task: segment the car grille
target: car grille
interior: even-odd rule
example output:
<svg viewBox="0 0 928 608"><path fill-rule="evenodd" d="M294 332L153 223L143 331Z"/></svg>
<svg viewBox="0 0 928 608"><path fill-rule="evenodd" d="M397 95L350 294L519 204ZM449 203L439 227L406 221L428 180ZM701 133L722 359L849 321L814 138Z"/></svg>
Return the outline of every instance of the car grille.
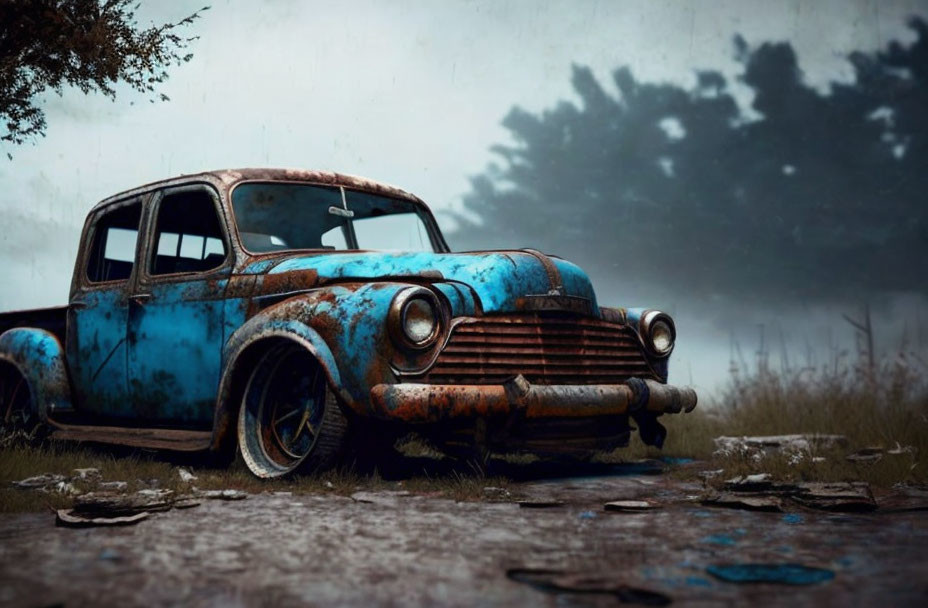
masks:
<svg viewBox="0 0 928 608"><path fill-rule="evenodd" d="M469 318L454 327L449 341L422 380L431 384L498 384L520 374L533 384L600 384L620 382L632 376L657 378L644 356L636 336L629 327L593 319L535 314L499 317Z"/></svg>

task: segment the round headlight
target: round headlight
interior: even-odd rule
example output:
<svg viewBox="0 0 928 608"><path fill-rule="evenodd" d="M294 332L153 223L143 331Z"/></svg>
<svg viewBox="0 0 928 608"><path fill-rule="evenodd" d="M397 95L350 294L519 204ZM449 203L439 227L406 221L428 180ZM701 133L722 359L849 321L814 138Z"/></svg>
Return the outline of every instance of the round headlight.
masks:
<svg viewBox="0 0 928 608"><path fill-rule="evenodd" d="M656 353L661 354L669 353L672 349L674 344L674 338L673 331L669 324L662 320L658 320L650 327L650 337L651 343Z"/></svg>
<svg viewBox="0 0 928 608"><path fill-rule="evenodd" d="M425 344L436 332L438 324L438 316L430 301L420 297L415 297L408 300L404 306L402 313L402 323L403 331L410 342L416 345Z"/></svg>
<svg viewBox="0 0 928 608"><path fill-rule="evenodd" d="M417 350L427 348L433 345L440 335L443 321L443 312L436 294L423 287L409 287L398 292L391 303L388 321L388 329L393 340L400 348Z"/></svg>
<svg viewBox="0 0 928 608"><path fill-rule="evenodd" d="M664 357L670 354L674 347L675 339L675 328L672 320L667 314L654 310L646 312L642 315L639 328L641 337L645 345L652 355Z"/></svg>

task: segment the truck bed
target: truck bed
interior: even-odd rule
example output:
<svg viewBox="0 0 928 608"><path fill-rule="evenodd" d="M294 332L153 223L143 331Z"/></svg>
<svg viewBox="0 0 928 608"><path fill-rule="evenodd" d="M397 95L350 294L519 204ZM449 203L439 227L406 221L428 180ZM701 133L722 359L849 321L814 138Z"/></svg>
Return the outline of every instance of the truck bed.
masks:
<svg viewBox="0 0 928 608"><path fill-rule="evenodd" d="M56 335L64 345L65 339L68 306L64 306L0 313L0 335L11 328L20 327L33 327L47 330Z"/></svg>

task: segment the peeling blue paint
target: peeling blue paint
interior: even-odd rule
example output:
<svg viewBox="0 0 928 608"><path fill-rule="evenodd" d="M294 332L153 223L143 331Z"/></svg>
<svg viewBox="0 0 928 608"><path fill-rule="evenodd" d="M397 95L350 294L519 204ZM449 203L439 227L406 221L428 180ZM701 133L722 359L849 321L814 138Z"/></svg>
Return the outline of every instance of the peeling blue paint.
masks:
<svg viewBox="0 0 928 608"><path fill-rule="evenodd" d="M273 275L293 271L315 270L321 280L375 279L426 276L436 277L435 272L447 280L460 282L476 292L485 313L507 312L517 310L517 300L528 295L546 295L553 287L542 261L533 255L517 251L444 254L425 252L405 253L374 252L310 254L296 254L281 261L268 270L266 259L245 267L245 273L266 272ZM588 276L575 265L559 260L554 263L561 272L565 295L588 299L597 315L595 294Z"/></svg>
<svg viewBox="0 0 928 608"><path fill-rule="evenodd" d="M128 320L128 302L125 284L99 286L89 290L79 296L79 300L71 301L69 334L67 344L67 358L74 382L77 405L83 412L97 416L132 415L128 397L126 336Z"/></svg>
<svg viewBox="0 0 928 608"><path fill-rule="evenodd" d="M73 407L71 400L64 349L56 336L48 331L32 328L13 328L0 335L0 359L15 366L23 376L28 384L33 398L33 406L37 415L44 419L47 414L57 411L71 411Z"/></svg>
<svg viewBox="0 0 928 608"><path fill-rule="evenodd" d="M158 424L188 424L208 428L213 419L213 409L219 381L223 340L223 323L225 280L213 278L154 284L150 289L150 298L140 303L130 302L127 335L128 363L127 367L129 390L128 411L119 411L120 415Z"/></svg>

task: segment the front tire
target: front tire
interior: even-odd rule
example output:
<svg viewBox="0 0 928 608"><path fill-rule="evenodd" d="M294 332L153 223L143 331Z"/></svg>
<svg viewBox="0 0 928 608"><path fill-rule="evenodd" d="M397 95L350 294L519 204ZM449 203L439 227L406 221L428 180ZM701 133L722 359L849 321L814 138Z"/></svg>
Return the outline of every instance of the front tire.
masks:
<svg viewBox="0 0 928 608"><path fill-rule="evenodd" d="M281 477L297 471L314 472L333 468L342 453L347 433L348 422L341 410L336 396L328 386L325 371L311 353L295 343L284 343L270 348L261 356L251 372L245 388L239 414L238 429L239 447L246 465L252 473L261 478Z"/></svg>

